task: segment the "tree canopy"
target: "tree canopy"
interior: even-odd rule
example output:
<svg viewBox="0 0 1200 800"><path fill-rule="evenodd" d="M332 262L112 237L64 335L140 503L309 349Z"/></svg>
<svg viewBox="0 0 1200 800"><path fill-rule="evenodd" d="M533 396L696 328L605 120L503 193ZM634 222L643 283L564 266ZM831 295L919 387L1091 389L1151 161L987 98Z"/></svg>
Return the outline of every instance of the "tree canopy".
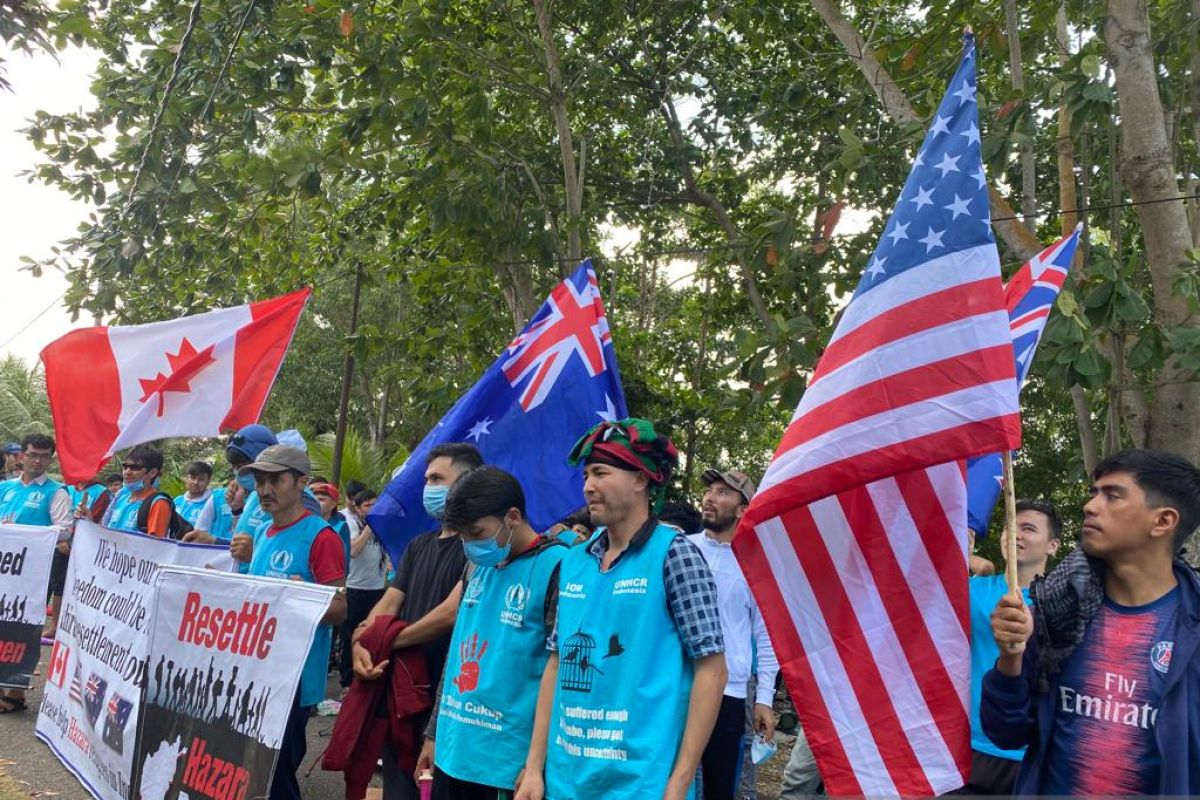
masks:
<svg viewBox="0 0 1200 800"><path fill-rule="evenodd" d="M687 481L708 461L739 462L760 473L900 190L916 146L959 56L964 26L974 30L980 52L979 101L994 223L1007 271L1083 220L1086 241L1045 336L1025 403L1027 451L1019 463L1031 493L1053 495L1066 482L1079 482L1098 456L1125 446L1159 446L1200 460L1200 205L1200 9L1193 0L1142 2L1065 1L728 3L693 0L571 2L567 0L385 0L373 4L239 0L226 4L70 0L38 18L45 42L85 44L101 52L91 112L36 115L26 132L45 157L29 174L93 205L93 213L48 265L67 271L69 308L119 323L159 319L314 285L316 294L267 413L312 435L332 428L339 359L349 350L359 362L351 405L353 426L378 446L410 448L486 365L581 256L595 256L632 410L664 420L688 456ZM361 269L366 284L361 327L349 336L349 285Z"/></svg>

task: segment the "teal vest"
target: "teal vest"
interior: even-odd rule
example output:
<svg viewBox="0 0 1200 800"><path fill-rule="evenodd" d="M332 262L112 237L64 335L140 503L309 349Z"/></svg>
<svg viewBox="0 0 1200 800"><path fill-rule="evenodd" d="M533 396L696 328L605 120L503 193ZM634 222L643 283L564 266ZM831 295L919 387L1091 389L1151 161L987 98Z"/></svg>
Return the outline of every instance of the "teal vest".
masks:
<svg viewBox="0 0 1200 800"><path fill-rule="evenodd" d="M134 499L128 487L123 486L118 492L110 506L107 527L118 530L133 532L138 532L137 523L138 512L143 502L141 499Z"/></svg>
<svg viewBox="0 0 1200 800"><path fill-rule="evenodd" d="M185 493L174 498L174 505L176 510L183 519L194 526L205 506L213 496L210 492L200 499L193 501Z"/></svg>
<svg viewBox="0 0 1200 800"><path fill-rule="evenodd" d="M225 499L224 491L218 491L213 494L214 514L212 529L209 533L216 539L223 542L228 542L232 539L233 527L233 513Z"/></svg>
<svg viewBox="0 0 1200 800"><path fill-rule="evenodd" d="M545 775L547 800L638 800L661 797L670 776L685 727L694 671L669 612L663 577L664 562L673 539L682 533L661 524L640 548L628 550L606 574L585 543L569 550L561 565L557 622L558 681L553 704Z"/></svg>
<svg viewBox="0 0 1200 800"><path fill-rule="evenodd" d="M242 512L234 532L248 534L257 538L256 534L266 524L271 523L271 515L262 509L257 491L250 493L246 498Z"/></svg>
<svg viewBox="0 0 1200 800"><path fill-rule="evenodd" d="M556 543L502 567L476 567L465 589L458 613L445 669L437 729L435 762L441 771L458 780L506 789L513 787L529 748L540 681L548 656L544 610L549 580L568 550Z"/></svg>
<svg viewBox="0 0 1200 800"><path fill-rule="evenodd" d="M51 502L56 492L62 488L62 484L49 479L40 484L32 483L25 485L20 478L6 483L0 510L0 521L19 524L46 526L51 525L50 510Z"/></svg>
<svg viewBox="0 0 1200 800"><path fill-rule="evenodd" d="M316 536L329 526L322 520L309 514L273 536L266 536L270 521L257 533L253 556L249 568L249 575L288 579L295 575L307 582L315 582L309 563L309 553ZM301 706L315 706L325 698L326 682L332 639L332 626L318 625L302 671L299 694Z"/></svg>
<svg viewBox="0 0 1200 800"><path fill-rule="evenodd" d="M81 490L73 486L68 486L67 491L71 502L72 510L77 509L82 501L89 511L96 501L107 490L104 485L96 484L92 484Z"/></svg>

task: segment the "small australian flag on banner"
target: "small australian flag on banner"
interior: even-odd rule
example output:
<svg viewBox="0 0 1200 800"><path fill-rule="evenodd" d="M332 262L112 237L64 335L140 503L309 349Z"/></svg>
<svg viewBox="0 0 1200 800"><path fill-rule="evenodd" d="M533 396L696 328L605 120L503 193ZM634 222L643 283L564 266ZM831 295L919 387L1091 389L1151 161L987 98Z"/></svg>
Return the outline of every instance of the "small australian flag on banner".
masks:
<svg viewBox="0 0 1200 800"><path fill-rule="evenodd" d="M84 690L84 705L87 716L91 725L95 726L102 710L107 688L107 681L99 677L96 673L92 673L89 677Z"/></svg>
<svg viewBox="0 0 1200 800"><path fill-rule="evenodd" d="M106 745L119 754L123 753L124 733L132 708L132 702L114 693L108 702L105 722L102 734L102 739Z"/></svg>
<svg viewBox="0 0 1200 800"><path fill-rule="evenodd" d="M462 396L415 450L384 491L367 520L384 543L395 565L411 538L438 526L425 512L422 503L426 454L438 444L465 441L478 446L486 463L505 469L519 480L526 494L528 517L535 530L543 530L582 505L582 470L567 465L567 457L575 441L599 421L622 419L628 415L611 336L597 279L590 262L584 261L571 277L558 284L523 331L510 343L477 383Z"/></svg>

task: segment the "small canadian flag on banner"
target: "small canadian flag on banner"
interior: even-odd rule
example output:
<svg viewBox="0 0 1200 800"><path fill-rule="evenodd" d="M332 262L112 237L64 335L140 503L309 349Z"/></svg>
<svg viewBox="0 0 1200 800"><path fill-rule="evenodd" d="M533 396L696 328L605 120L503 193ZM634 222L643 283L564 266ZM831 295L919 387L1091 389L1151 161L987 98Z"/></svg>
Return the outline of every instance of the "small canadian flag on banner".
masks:
<svg viewBox="0 0 1200 800"><path fill-rule="evenodd" d="M58 455L64 479L71 483L90 479L116 451L141 443L173 436L213 436L257 421L312 289L304 289L281 297L168 321L136 326L94 327L74 331L48 345L41 354L56 433Z"/></svg>

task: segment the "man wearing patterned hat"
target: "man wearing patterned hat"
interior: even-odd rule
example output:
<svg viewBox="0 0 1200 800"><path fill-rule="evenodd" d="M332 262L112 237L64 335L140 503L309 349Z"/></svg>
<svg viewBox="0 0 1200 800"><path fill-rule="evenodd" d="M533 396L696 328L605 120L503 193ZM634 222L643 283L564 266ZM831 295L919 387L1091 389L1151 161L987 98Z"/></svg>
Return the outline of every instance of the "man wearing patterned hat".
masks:
<svg viewBox="0 0 1200 800"><path fill-rule="evenodd" d="M714 723L727 677L716 587L709 568L695 545L676 529L660 524L655 517L678 459L674 445L646 420L632 418L597 425L575 444L569 463L585 465L584 496L593 522L600 526L594 540L571 550L561 562L558 616L549 647L552 651L541 681L533 736L517 795L518 800L603 797L609 800L694 797L694 777Z"/></svg>

